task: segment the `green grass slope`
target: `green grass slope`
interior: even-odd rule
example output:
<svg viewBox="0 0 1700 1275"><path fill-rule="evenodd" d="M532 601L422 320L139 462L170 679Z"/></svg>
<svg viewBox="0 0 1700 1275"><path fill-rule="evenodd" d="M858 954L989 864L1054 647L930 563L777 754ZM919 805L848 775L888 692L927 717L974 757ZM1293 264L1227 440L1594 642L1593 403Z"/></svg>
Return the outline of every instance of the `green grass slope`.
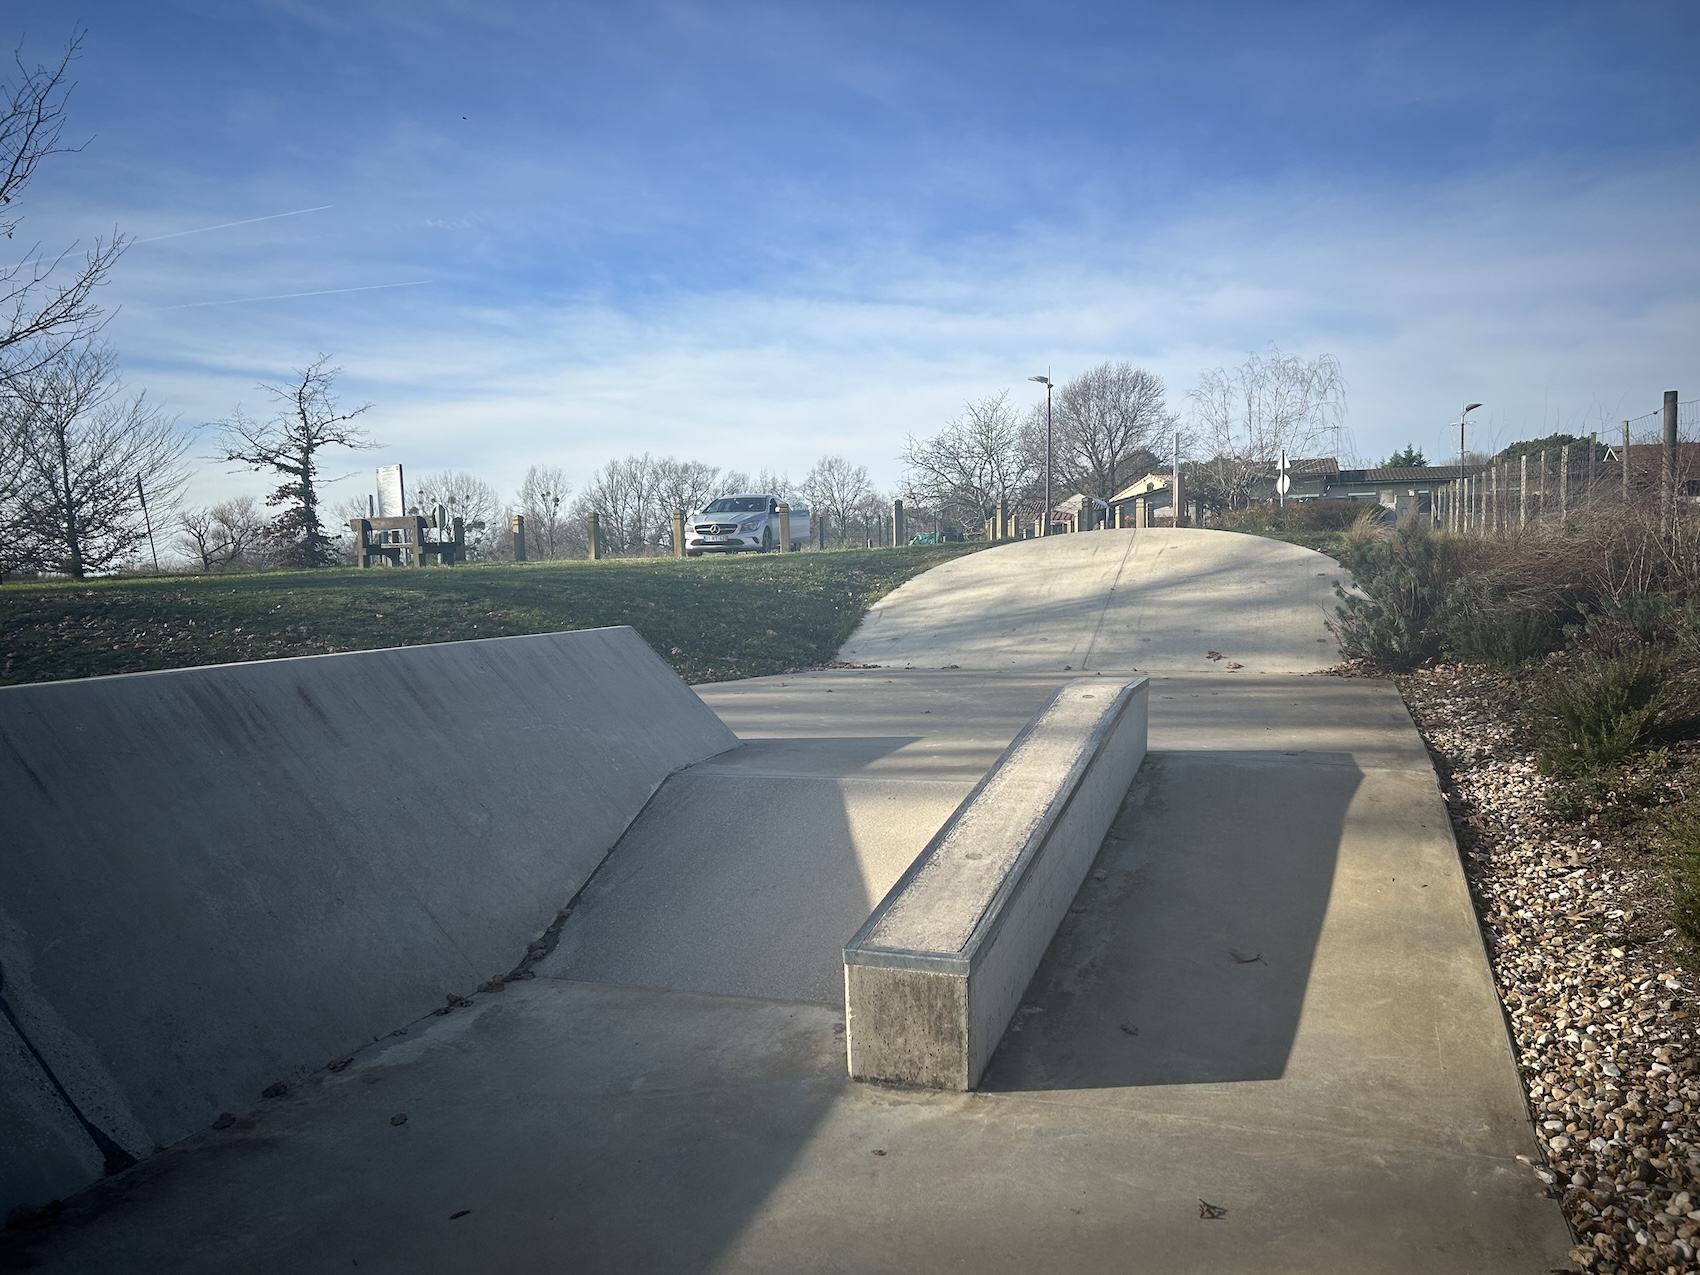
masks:
<svg viewBox="0 0 1700 1275"><path fill-rule="evenodd" d="M220 663L629 624L688 682L715 681L792 671L828 663L869 605L913 575L981 546L946 546L685 560L655 559L411 569L354 569L13 584L0 587L0 685Z"/></svg>

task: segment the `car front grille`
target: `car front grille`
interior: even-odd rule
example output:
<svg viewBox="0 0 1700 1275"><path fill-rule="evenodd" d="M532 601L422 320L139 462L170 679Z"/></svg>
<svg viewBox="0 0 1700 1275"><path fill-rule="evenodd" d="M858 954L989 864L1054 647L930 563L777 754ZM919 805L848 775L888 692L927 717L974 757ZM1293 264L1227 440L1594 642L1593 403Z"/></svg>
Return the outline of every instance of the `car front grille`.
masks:
<svg viewBox="0 0 1700 1275"><path fill-rule="evenodd" d="M729 535L735 533L738 529L736 524L727 524L708 523L694 525L694 532L698 535Z"/></svg>

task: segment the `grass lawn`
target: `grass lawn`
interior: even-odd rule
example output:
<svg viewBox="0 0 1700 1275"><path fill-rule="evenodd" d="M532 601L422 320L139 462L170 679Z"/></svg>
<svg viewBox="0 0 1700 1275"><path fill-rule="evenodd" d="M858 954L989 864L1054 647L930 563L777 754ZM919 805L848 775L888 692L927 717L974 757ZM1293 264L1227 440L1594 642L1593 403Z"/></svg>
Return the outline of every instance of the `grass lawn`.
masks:
<svg viewBox="0 0 1700 1275"><path fill-rule="evenodd" d="M4 585L0 594L0 685L281 657L629 624L689 683L795 671L829 662L869 605L915 574L983 546L973 544L720 558L472 565L443 569L333 569L236 575L195 575Z"/></svg>

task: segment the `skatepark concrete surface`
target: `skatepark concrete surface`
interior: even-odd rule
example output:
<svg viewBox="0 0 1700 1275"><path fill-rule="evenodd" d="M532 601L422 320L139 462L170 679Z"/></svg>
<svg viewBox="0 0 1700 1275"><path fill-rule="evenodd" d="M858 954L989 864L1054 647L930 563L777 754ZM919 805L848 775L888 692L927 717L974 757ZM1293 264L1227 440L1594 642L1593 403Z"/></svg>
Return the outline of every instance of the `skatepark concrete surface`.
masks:
<svg viewBox="0 0 1700 1275"><path fill-rule="evenodd" d="M103 1160L78 1114L134 1159L203 1129L225 1110L241 1111L272 1083L288 1084L516 966L671 772L737 745L735 737L629 627L621 627L147 673L3 688L0 695L0 1212L68 1193L101 1175Z"/></svg>
<svg viewBox="0 0 1700 1275"><path fill-rule="evenodd" d="M1518 1155L1539 1155L1439 789L1423 745L1390 682L1251 671L1153 672L1148 756L976 1093L861 1085L846 1076L840 948L1021 727L1076 670L839 669L696 688L743 744L666 779L579 895L531 977L405 1025L331 1070L74 1197L58 1225L0 1236L0 1258L51 1272L871 1271L1398 1272L1540 1273L1565 1265L1568 1229Z"/></svg>
<svg viewBox="0 0 1700 1275"><path fill-rule="evenodd" d="M1333 585L1351 578L1337 562L1315 551L1271 539L1220 530L1154 529L1101 531L1014 542L966 556L915 577L870 609L843 649L844 662L896 667L998 670L1203 670L1233 662L1252 672L1303 672L1335 662L1337 648L1325 625L1336 604Z"/></svg>

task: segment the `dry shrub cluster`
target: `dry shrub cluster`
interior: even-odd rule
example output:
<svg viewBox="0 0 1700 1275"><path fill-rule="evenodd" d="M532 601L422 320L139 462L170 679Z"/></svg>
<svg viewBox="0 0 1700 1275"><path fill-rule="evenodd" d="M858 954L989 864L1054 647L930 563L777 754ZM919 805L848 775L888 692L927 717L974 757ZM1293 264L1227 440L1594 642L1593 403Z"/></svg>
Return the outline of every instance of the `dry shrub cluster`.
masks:
<svg viewBox="0 0 1700 1275"><path fill-rule="evenodd" d="M1632 823L1666 850L1675 923L1700 955L1700 798L1686 772L1700 782L1700 759L1685 743L1700 737L1700 509L1682 508L1673 516L1653 509L1600 507L1562 527L1548 525L1493 535L1440 533L1415 520L1390 528L1365 518L1348 535L1344 558L1358 588L1340 593L1342 603L1333 627L1347 656L1376 671L1402 672L1448 660L1493 667L1513 677L1519 687L1523 741L1552 785L1555 813ZM1674 771L1685 773L1649 788L1635 777Z"/></svg>
<svg viewBox="0 0 1700 1275"><path fill-rule="evenodd" d="M1343 531L1353 526L1363 514L1363 506L1355 502L1334 500L1308 500L1283 506L1260 504L1241 509L1223 511L1212 518L1212 524L1231 530L1300 532L1317 531Z"/></svg>

